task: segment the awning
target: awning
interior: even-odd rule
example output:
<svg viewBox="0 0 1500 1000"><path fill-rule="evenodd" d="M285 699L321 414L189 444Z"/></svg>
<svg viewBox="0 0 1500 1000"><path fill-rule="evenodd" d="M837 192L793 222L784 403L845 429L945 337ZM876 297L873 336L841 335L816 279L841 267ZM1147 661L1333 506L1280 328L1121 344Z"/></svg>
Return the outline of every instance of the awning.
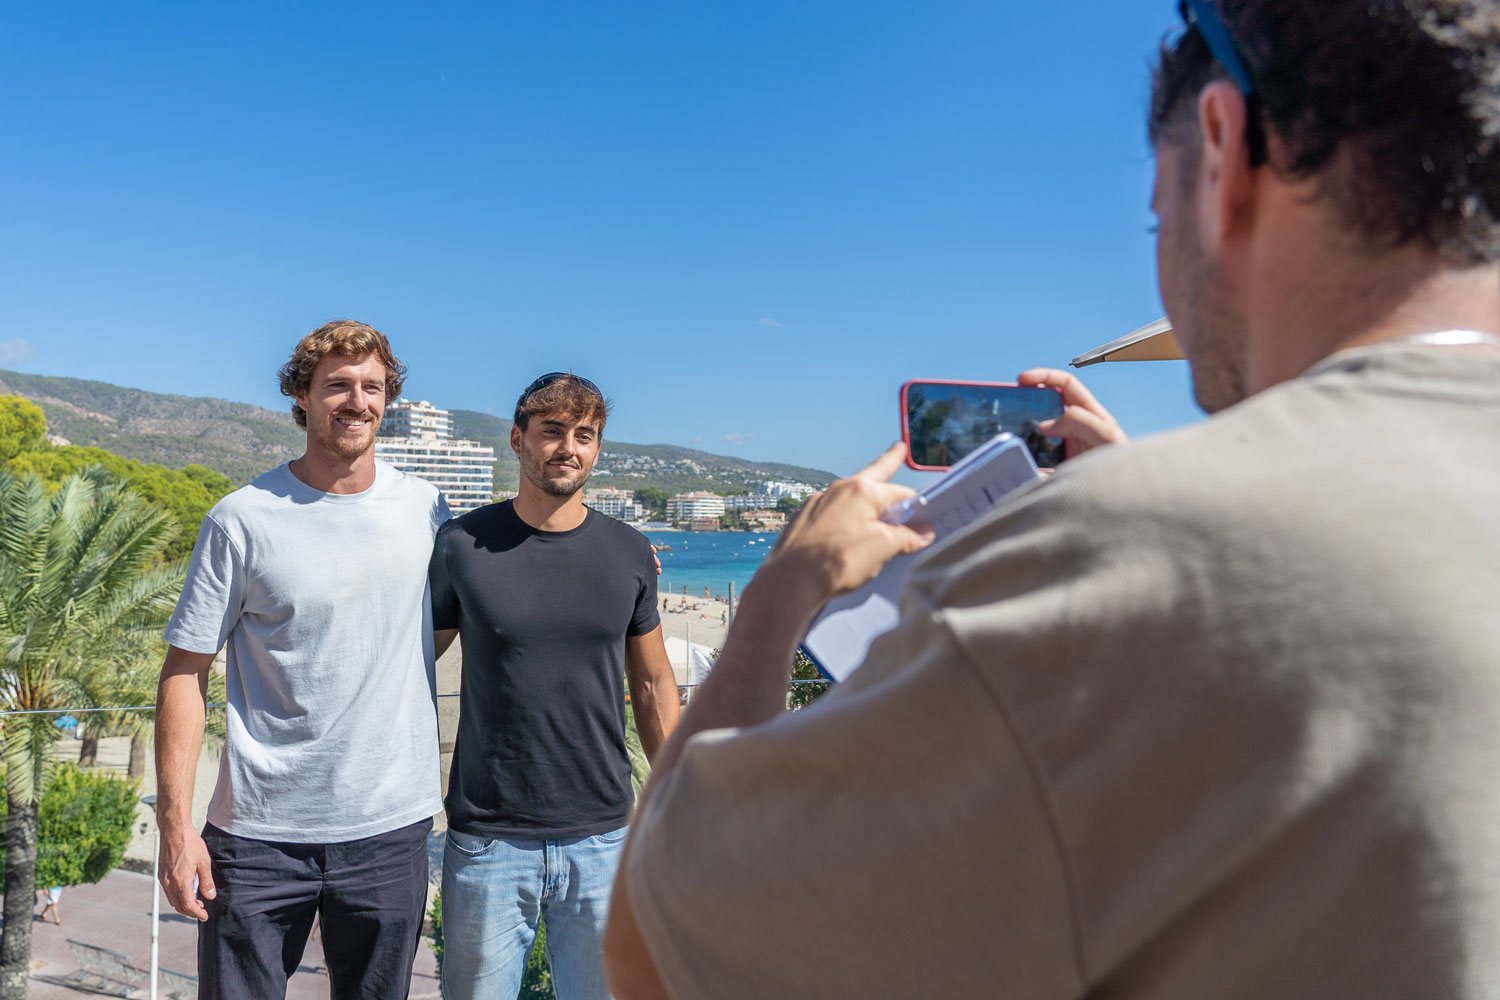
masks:
<svg viewBox="0 0 1500 1000"><path fill-rule="evenodd" d="M678 684L689 686L701 684L714 664L714 649L709 646L675 637L665 637L664 644Z"/></svg>
<svg viewBox="0 0 1500 1000"><path fill-rule="evenodd" d="M1105 361L1134 361L1181 360L1185 357L1172 332L1173 328L1170 320L1163 318L1107 344L1079 356L1071 361L1072 367L1079 368Z"/></svg>

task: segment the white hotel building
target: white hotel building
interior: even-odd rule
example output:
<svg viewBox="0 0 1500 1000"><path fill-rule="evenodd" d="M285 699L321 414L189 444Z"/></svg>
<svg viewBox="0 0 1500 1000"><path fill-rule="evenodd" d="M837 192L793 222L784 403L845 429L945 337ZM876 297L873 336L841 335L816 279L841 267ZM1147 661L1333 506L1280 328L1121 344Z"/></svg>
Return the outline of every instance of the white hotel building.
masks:
<svg viewBox="0 0 1500 1000"><path fill-rule="evenodd" d="M609 487L596 489L584 490L584 503L599 513L628 522L640 521L644 516L644 509L634 501L634 491Z"/></svg>
<svg viewBox="0 0 1500 1000"><path fill-rule="evenodd" d="M674 496L667 501L668 520L673 523L686 523L697 519L720 518L725 514L725 498L709 492L696 492Z"/></svg>
<svg viewBox="0 0 1500 1000"><path fill-rule="evenodd" d="M492 500L494 450L475 441L453 439L451 414L425 401L413 401L403 398L387 405L375 445L375 456L407 472L429 481L443 493L452 512L457 515L487 504Z"/></svg>

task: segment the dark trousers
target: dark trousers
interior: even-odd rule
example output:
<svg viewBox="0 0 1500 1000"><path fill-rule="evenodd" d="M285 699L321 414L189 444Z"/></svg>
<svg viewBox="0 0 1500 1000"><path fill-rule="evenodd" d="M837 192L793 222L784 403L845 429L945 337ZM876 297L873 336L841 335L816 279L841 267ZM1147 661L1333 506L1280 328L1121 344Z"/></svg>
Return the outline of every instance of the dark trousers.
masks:
<svg viewBox="0 0 1500 1000"><path fill-rule="evenodd" d="M298 967L315 917L321 915L322 940L333 1000L396 1000L406 997L423 921L428 879L426 840L433 822L426 820L394 831L354 841L326 844L271 842L238 837L209 825L203 830L218 895L206 904L208 919L199 928L199 1000L274 1000L285 997L287 980Z"/></svg>

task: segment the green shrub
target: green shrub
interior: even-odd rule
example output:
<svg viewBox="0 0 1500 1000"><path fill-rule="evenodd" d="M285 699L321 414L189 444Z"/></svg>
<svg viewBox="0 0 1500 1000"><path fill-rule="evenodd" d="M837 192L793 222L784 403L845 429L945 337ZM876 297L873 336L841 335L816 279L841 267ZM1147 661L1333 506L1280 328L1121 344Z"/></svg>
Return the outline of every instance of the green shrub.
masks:
<svg viewBox="0 0 1500 1000"><path fill-rule="evenodd" d="M138 799L137 784L106 774L81 770L74 764L57 766L38 803L38 829L35 883L38 887L67 886L100 882L120 862L130 841ZM0 876L3 876L4 856L0 852ZM0 809L4 809L4 799L0 796Z"/></svg>
<svg viewBox="0 0 1500 1000"><path fill-rule="evenodd" d="M432 925L431 946L434 954L438 979L441 984L444 940L443 936L441 896L440 892L433 892L428 913Z"/></svg>
<svg viewBox="0 0 1500 1000"><path fill-rule="evenodd" d="M536 938L528 959L518 1000L556 1000L551 975L546 956L546 928L544 922L539 921Z"/></svg>
<svg viewBox="0 0 1500 1000"><path fill-rule="evenodd" d="M110 775L82 771L74 765L60 766L40 800L36 885L59 886L99 883L123 858L135 820L138 791L136 784Z"/></svg>
<svg viewBox="0 0 1500 1000"><path fill-rule="evenodd" d="M787 702L789 709L794 711L808 706L828 691L831 685L805 653L799 648L795 653L791 677L792 681L819 682L790 684Z"/></svg>

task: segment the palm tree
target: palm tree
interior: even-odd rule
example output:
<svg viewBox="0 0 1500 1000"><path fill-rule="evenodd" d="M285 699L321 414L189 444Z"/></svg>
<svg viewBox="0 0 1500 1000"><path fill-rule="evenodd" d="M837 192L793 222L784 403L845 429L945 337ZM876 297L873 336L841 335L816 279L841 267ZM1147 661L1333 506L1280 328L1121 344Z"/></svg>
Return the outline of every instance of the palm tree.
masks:
<svg viewBox="0 0 1500 1000"><path fill-rule="evenodd" d="M77 764L87 769L96 765L98 740L106 736L127 736L130 744L126 778L138 781L144 777L146 757L154 738L155 711L126 711L113 706L149 706L155 703L161 667L166 651L165 641L141 645L131 659L121 662L78 662L65 666L54 682L54 699L70 707L88 710L88 729L91 735L83 741ZM213 752L221 748L227 737L225 711L220 707L208 709L203 737L203 748ZM222 672L213 669L208 676L208 702L220 706L226 701L225 678Z"/></svg>
<svg viewBox="0 0 1500 1000"><path fill-rule="evenodd" d="M37 478L0 470L0 711L44 711L63 707L59 697L76 688L68 681L78 663L125 665L140 658L142 648L156 641L171 612L185 573L182 563L163 565L162 554L177 530L173 518L94 466L67 478L51 493ZM49 746L58 733L49 714L6 716L2 725L7 806L3 936L0 940L0 1000L24 999L30 956L30 912L34 891L38 798Z"/></svg>

